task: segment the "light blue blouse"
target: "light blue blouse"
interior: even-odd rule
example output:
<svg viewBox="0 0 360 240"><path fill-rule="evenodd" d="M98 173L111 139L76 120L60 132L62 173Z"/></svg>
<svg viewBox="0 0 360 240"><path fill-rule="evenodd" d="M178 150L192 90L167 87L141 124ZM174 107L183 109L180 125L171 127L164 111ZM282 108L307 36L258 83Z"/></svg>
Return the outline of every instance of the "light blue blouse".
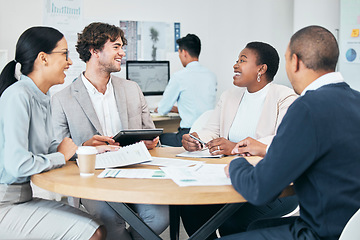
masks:
<svg viewBox="0 0 360 240"><path fill-rule="evenodd" d="M162 98L158 105L158 112L163 115L168 113L177 101L178 110L181 118L180 127L183 128L190 128L195 120L204 112L214 108L216 99L217 83L216 75L203 66L202 67L198 61L192 61L185 68L173 74L166 88Z"/></svg>
<svg viewBox="0 0 360 240"><path fill-rule="evenodd" d="M54 141L51 119L50 96L42 92L29 77L22 75L20 80L12 85L4 92L0 98L0 184L24 183L30 180L31 175L62 166L65 162L64 155L56 151L59 143Z"/></svg>

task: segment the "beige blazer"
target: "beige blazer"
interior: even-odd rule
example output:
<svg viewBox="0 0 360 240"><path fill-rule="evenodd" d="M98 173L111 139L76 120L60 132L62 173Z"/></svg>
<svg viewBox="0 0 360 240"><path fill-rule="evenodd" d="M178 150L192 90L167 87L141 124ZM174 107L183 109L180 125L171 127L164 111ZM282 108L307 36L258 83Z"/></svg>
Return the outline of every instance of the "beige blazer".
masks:
<svg viewBox="0 0 360 240"><path fill-rule="evenodd" d="M72 84L55 94L52 98L52 119L55 139L60 142L65 137L70 137L76 145L80 145L96 134L104 135L102 129L89 95L80 75ZM113 76L111 75L115 98L121 122L124 129L150 129L155 127L150 115L144 96L137 83ZM78 198L68 197L69 205L76 207L80 207L80 202Z"/></svg>
<svg viewBox="0 0 360 240"><path fill-rule="evenodd" d="M72 84L55 94L52 98L52 116L55 139L61 142L64 137L68 137L72 138L76 145L80 145L89 139L95 134L103 135L103 131L86 88L79 76ZM111 76L118 111L123 129L148 129L155 128L154 124L151 118L147 104L142 92L139 87L135 82L112 76Z"/></svg>
<svg viewBox="0 0 360 240"><path fill-rule="evenodd" d="M278 127L288 108L297 97L297 96L293 90L285 86L272 83L268 83L270 84L268 92L264 103L263 108L256 130L256 139L268 145L270 144L276 133ZM238 88L228 90L223 93L212 115L209 119L206 124L198 133L199 137L206 142L219 137L223 137L228 139L229 131L232 125L240 104L243 96L247 88Z"/></svg>

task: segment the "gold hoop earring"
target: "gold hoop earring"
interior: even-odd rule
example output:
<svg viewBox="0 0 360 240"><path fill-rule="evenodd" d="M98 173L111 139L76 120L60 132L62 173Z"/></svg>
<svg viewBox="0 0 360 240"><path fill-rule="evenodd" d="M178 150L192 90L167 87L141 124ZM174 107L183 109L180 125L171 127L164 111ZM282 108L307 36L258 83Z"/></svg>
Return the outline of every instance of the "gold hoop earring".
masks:
<svg viewBox="0 0 360 240"><path fill-rule="evenodd" d="M261 81L260 76L261 78L261 74L259 72L257 76L257 81L260 82Z"/></svg>

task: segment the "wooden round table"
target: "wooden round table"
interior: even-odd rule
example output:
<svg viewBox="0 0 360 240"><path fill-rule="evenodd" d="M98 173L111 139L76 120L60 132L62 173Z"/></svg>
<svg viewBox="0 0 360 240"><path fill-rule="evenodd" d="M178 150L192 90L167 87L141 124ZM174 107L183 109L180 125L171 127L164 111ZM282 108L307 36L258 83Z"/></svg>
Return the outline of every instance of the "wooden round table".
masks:
<svg viewBox="0 0 360 240"><path fill-rule="evenodd" d="M65 195L82 198L115 202L150 204L182 205L189 204L217 204L245 202L246 201L231 185L223 186L204 186L180 187L171 180L167 179L137 179L115 178L96 178L103 171L98 169L93 177L80 177L79 170L75 162L69 162L61 168L53 170L32 176L32 182L36 185L47 190ZM177 148L165 147L155 149L150 151L152 156L163 157L175 157L175 155L184 151L184 148ZM235 157L225 157L220 159L198 158L199 159L190 158L194 160L204 161L208 163L228 163ZM139 164L127 168L157 168L159 167ZM283 195L289 195L293 194L291 187L284 190ZM257 157L247 158L256 160Z"/></svg>
<svg viewBox="0 0 360 240"><path fill-rule="evenodd" d="M170 205L170 239L178 239L180 217L179 216L179 205L214 204L226 204L215 215L194 234L189 239L205 239L210 233L214 231L234 212L239 208L239 204L233 204L247 201L230 185L218 186L202 186L180 187L169 179L137 179L115 178L99 178L97 177L103 170L96 170L95 175L90 177L81 177L77 166L75 162L69 162L61 168L53 170L32 176L31 180L36 185L47 190L69 196L105 201L127 222L146 239L153 240L160 240L161 238L148 227L126 203L149 204L157 204ZM163 148L156 148L150 151L152 156L174 158L177 154L185 151L182 147L178 148L165 147ZM206 158L190 159L212 163L228 164L234 157L226 157L222 158ZM157 169L158 167L149 165L137 164L127 168L153 168ZM286 196L295 194L290 186L282 192L281 196ZM254 163L258 161L260 157L247 157L248 161Z"/></svg>

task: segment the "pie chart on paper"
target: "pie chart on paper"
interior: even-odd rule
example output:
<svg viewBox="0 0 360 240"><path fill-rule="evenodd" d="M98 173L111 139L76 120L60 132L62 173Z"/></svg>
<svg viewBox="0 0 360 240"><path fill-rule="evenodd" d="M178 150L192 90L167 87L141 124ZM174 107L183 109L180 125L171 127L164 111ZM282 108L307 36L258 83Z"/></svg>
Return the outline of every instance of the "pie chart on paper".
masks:
<svg viewBox="0 0 360 240"><path fill-rule="evenodd" d="M349 62L353 62L356 58L357 54L355 50L351 48L347 50L346 54L346 58Z"/></svg>

